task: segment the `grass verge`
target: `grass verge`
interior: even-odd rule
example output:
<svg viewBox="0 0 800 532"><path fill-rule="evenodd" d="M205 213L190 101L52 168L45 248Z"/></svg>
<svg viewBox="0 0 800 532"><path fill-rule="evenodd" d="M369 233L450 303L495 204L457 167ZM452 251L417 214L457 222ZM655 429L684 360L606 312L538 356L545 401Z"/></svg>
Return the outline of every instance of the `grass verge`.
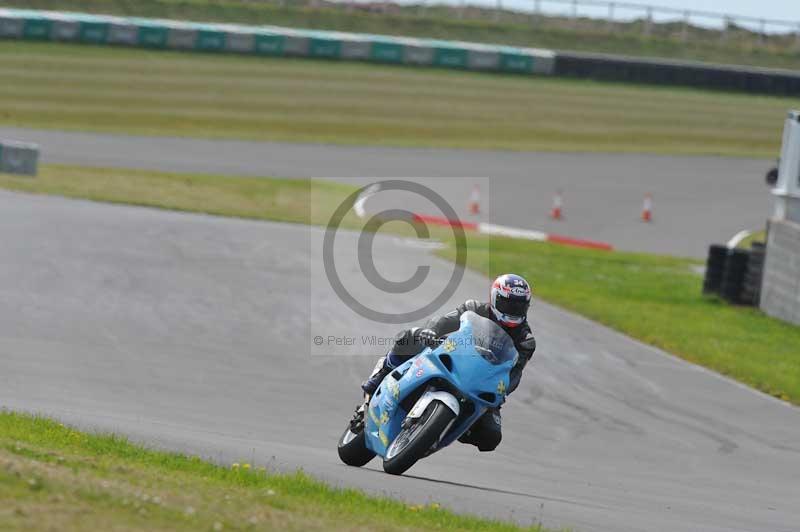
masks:
<svg viewBox="0 0 800 532"><path fill-rule="evenodd" d="M537 77L323 61L178 53L47 43L27 43L0 41L0 97L6 103L0 111L0 124L23 127L154 135L379 145L525 150L634 152L774 157L779 151L783 118L797 100L787 98Z"/></svg>
<svg viewBox="0 0 800 532"><path fill-rule="evenodd" d="M95 530L321 530L423 531L428 530L500 531L542 531L539 527L522 528L501 522L457 515L434 504L411 506L385 498L370 497L351 489L334 489L302 473L276 474L254 464L241 463L224 468L195 457L155 451L130 443L124 437L83 433L48 419L0 410L0 515L0 529L7 531L49 530L72 531Z"/></svg>
<svg viewBox="0 0 800 532"><path fill-rule="evenodd" d="M763 44L757 33L731 27L724 39L719 31L693 26L689 30L689 43L682 40L682 23L655 23L649 37L643 36L643 21L619 22L609 27L606 21L587 18L572 20L565 17L545 17L535 20L522 14L507 10L497 22L489 10L468 9L464 14L472 19L460 19L453 6L415 4L407 5L399 4L394 13L372 13L358 9L317 5L305 0L294 0L280 5L276 2L244 0L79 0L0 0L1 6L81 11L85 12L192 20L280 25L284 26L472 41L572 50L710 61L796 69L800 66L793 35L770 35Z"/></svg>
<svg viewBox="0 0 800 532"><path fill-rule="evenodd" d="M765 229L755 231L751 234L742 240L737 247L744 249L748 249L755 243L763 244L766 243L766 230Z"/></svg>
<svg viewBox="0 0 800 532"><path fill-rule="evenodd" d="M40 168L37 178L0 174L0 187L10 190L159 208L216 215L317 225L325 225L334 211L353 191L353 187L332 182L303 179L286 179L197 175L124 169L86 168L63 165L47 165ZM342 221L343 227L360 227L352 211Z"/></svg>
<svg viewBox="0 0 800 532"><path fill-rule="evenodd" d="M512 270L533 280L539 297L695 363L700 364L787 401L800 405L800 329L769 317L754 308L727 305L718 299L701 296L701 278L691 270L698 262L687 259L632 253L595 251L507 239L470 236L468 265L491 276ZM353 191L352 187L326 182L175 174L127 170L85 169L61 166L43 167L41 177L34 179L0 175L0 187L15 190L251 218L323 225L339 203ZM349 228L362 227L352 215L344 221ZM448 232L433 231L433 236L446 237ZM443 251L452 258L453 248Z"/></svg>

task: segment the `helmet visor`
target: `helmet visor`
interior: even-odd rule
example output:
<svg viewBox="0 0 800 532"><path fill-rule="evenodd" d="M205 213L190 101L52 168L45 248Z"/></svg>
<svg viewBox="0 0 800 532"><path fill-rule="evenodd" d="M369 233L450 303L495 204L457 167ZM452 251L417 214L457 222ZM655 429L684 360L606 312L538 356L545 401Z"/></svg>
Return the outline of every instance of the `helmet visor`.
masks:
<svg viewBox="0 0 800 532"><path fill-rule="evenodd" d="M496 307L497 311L503 314L516 317L526 318L530 303L526 300L522 298L506 298L498 295L496 299Z"/></svg>

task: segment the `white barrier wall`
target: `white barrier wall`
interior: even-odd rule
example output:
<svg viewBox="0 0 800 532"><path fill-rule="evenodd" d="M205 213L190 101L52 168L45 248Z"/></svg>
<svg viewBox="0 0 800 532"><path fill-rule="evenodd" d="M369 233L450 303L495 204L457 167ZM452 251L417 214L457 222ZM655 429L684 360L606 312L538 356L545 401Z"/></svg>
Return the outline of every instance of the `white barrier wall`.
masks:
<svg viewBox="0 0 800 532"><path fill-rule="evenodd" d="M785 220L774 219L769 222L767 248L762 285L760 307L766 313L772 316L795 324L800 325L800 224Z"/></svg>

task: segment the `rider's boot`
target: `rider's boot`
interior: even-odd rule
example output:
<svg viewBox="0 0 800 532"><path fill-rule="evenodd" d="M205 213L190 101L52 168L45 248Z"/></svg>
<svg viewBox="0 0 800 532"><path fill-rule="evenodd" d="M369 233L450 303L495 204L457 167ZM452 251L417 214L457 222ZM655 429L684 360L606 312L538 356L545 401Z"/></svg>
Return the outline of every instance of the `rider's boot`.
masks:
<svg viewBox="0 0 800 532"><path fill-rule="evenodd" d="M368 379L362 383L361 387L365 394L370 397L375 393L383 379L394 369L389 364L389 356L387 355L379 359L372 373Z"/></svg>
<svg viewBox="0 0 800 532"><path fill-rule="evenodd" d="M477 447L479 451L483 452L494 451L502 439L502 424L499 406L498 408L490 409L474 423L472 427L458 438L459 442L473 445Z"/></svg>
<svg viewBox="0 0 800 532"><path fill-rule="evenodd" d="M418 327L404 330L397 334L394 340L394 345L385 356L379 359L371 375L361 386L368 400L377 390L384 377L397 367L409 359L418 354L424 349L425 345L419 341L418 335L422 330Z"/></svg>

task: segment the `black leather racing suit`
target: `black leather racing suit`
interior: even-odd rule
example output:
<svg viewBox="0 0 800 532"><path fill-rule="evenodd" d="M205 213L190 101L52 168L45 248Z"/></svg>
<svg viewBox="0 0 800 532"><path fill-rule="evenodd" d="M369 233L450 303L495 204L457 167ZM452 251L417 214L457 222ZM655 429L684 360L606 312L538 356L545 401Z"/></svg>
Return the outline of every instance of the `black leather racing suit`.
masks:
<svg viewBox="0 0 800 532"><path fill-rule="evenodd" d="M481 303L475 300L469 300L445 315L431 318L426 327L434 331L440 337L458 330L460 325L460 316L468 310L499 324L512 339L519 354L519 360L510 373L510 382L507 394L513 392L519 385L523 369L533 356L537 344L527 321L515 327L506 327L498 322L488 303ZM476 445L480 451L493 451L502 439L500 413L498 408L487 412L473 424L469 431L460 438L461 442ZM395 347L388 353L386 362L389 367L396 367L421 352L425 346L420 343L415 335L420 328L413 328L400 332L395 339Z"/></svg>

